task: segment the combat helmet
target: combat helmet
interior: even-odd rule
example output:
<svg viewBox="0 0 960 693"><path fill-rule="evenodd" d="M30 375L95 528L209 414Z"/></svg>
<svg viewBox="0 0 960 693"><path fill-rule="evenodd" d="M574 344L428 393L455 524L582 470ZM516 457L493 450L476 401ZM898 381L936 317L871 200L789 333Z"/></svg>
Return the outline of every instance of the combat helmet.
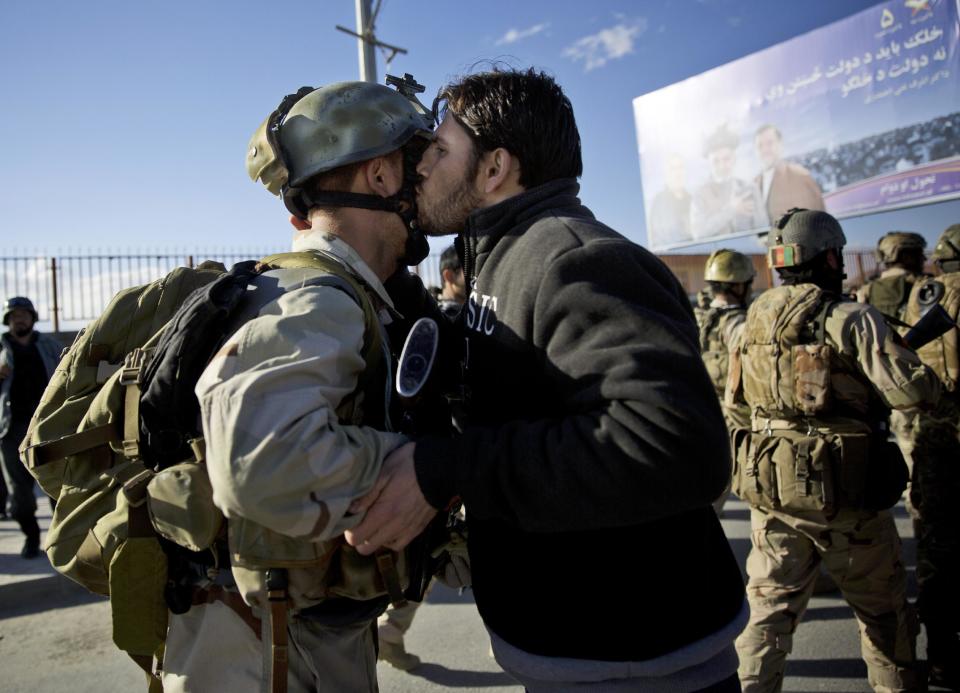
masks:
<svg viewBox="0 0 960 693"><path fill-rule="evenodd" d="M875 253L878 262L888 264L897 262L900 252L904 250L925 250L927 241L918 233L901 231L893 231L886 234L879 240Z"/></svg>
<svg viewBox="0 0 960 693"><path fill-rule="evenodd" d="M787 268L803 264L829 249L841 249L847 242L839 222L827 212L794 208L784 214L770 231L767 240L769 266L776 269Z"/></svg>
<svg viewBox="0 0 960 693"><path fill-rule="evenodd" d="M755 275L755 269L752 261L744 254L728 249L719 249L710 254L706 262L705 267L704 280L710 282L735 283L743 283L751 281Z"/></svg>
<svg viewBox="0 0 960 693"><path fill-rule="evenodd" d="M953 224L946 229L941 235L931 255L931 259L939 262L952 261L960 261L960 224Z"/></svg>
<svg viewBox="0 0 960 693"><path fill-rule="evenodd" d="M20 309L28 311L32 316L35 323L38 319L38 314L31 300L25 297L17 296L8 299L5 303L3 309L3 325L8 325L10 316L13 311Z"/></svg>
<svg viewBox="0 0 960 693"><path fill-rule="evenodd" d="M415 201L416 163L432 136L432 118L429 111L414 96L424 89L407 74L403 80L387 77L398 89L367 82L341 82L318 88L306 87L286 97L258 128L248 144L246 160L247 171L252 180L261 182L272 193L281 196L288 210L300 219L306 219L311 208L317 206L354 207L395 212L401 216L411 232L422 236L415 240L425 256L429 249L424 236L414 229L416 214ZM398 150L404 150L404 183L402 189L391 197L343 192L309 190L303 186L316 175L347 165L371 159Z"/></svg>

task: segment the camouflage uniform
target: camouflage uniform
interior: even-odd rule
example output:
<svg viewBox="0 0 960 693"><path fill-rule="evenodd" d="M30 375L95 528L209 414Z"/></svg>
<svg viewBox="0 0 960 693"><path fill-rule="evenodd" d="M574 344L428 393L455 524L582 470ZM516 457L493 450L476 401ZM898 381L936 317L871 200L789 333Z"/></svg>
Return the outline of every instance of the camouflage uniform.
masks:
<svg viewBox="0 0 960 693"><path fill-rule="evenodd" d="M744 691L780 691L787 654L791 651L792 637L811 597L821 560L838 585L860 621L862 650L872 688L884 691L910 690L917 685L914 650L915 631L906 603L906 574L900 559L900 542L889 511L860 510L838 504L834 508L790 510L770 503L752 507L752 548L747 565L751 621L736 643L741 662L740 676ZM871 307L850 303L838 303L829 308L824 321L824 341L833 351L829 380L834 404L830 415L807 418L781 416L779 412L764 410L744 392L753 412L753 432L770 439L808 430L827 437L848 433L871 436L871 427L862 422L882 408L906 409L934 399L938 389L931 374L909 350L897 344L881 316ZM743 372L760 367L749 348L751 330L762 329L761 313L777 292L812 287L805 285L770 290L756 301L748 317L741 354Z"/></svg>
<svg viewBox="0 0 960 693"><path fill-rule="evenodd" d="M740 681L746 693L779 692L794 633L813 592L819 566L823 563L854 610L860 625L862 651L872 689L882 691L918 690L922 685L917 675L914 648L916 630L906 600L906 573L900 558L900 543L889 508L904 488L906 473L899 451L885 440L884 425L890 409L905 410L935 401L939 394L939 381L893 333L875 307L851 302L800 278L820 277L826 286L839 285L845 236L836 220L824 211L792 210L773 227L768 238L768 264L780 271L789 284L766 292L751 305L737 352L732 355L728 401L742 396L751 409L752 427L735 433L734 491L751 504L752 548L747 564L750 622L737 641Z"/></svg>
<svg viewBox="0 0 960 693"><path fill-rule="evenodd" d="M900 267L891 267L884 270L878 278L866 284L857 291L857 300L872 305L885 314L903 321L907 321L907 304L912 288L923 277ZM912 474L913 462L915 414L894 410L890 416L890 429L897 441L908 467ZM907 508L911 515L917 517L908 493ZM896 326L892 328L901 334L906 333L906 328Z"/></svg>
<svg viewBox="0 0 960 693"><path fill-rule="evenodd" d="M915 437L918 455L912 476L911 501L918 512L917 553L918 606L921 619L926 626L928 639L928 659L931 665L931 680L940 673L953 678L953 688L957 685L956 661L960 654L957 632L960 621L960 602L956 588L960 581L960 527L955 508L960 492L960 470L957 465L960 454L960 399L957 386L959 376L957 329L952 330L917 350L921 360L933 369L942 381L945 391L936 409L922 412L917 416ZM960 271L950 271L940 276L924 280L914 287L907 308L907 319L916 323L932 305L939 303L955 322L960 315ZM955 225L945 232L933 254L934 259L956 262L960 254L948 241L960 241L960 226Z"/></svg>
<svg viewBox="0 0 960 693"><path fill-rule="evenodd" d="M385 456L406 440L398 434L342 423L336 413L343 399L355 391L366 367L362 354L365 324L361 307L342 290L329 286L310 286L285 292L233 334L207 368L196 385L207 446L207 464L216 503L228 518L243 517L281 535L319 542L338 537L362 518L348 513L350 502L372 489ZM376 690L376 663L373 622L384 605L364 617L335 625L297 615L326 598L324 572L311 567L289 569L290 593L295 615L288 630L291 641L289 680L290 690ZM204 622L211 619L239 651L261 647L249 626L216 603L192 609L185 617L173 617L168 652L172 646L174 663L165 662L165 682L187 681L193 687L179 690L199 690L210 665L199 635L213 627ZM334 236L315 231L296 240L295 251L319 250L335 257L363 279L371 289L382 319L389 320L393 305L378 279L352 248ZM266 604L261 571L233 567L231 572L244 599L258 615ZM232 674L248 670L245 690L257 690L262 670L258 662L248 662ZM216 651L220 640L207 641Z"/></svg>

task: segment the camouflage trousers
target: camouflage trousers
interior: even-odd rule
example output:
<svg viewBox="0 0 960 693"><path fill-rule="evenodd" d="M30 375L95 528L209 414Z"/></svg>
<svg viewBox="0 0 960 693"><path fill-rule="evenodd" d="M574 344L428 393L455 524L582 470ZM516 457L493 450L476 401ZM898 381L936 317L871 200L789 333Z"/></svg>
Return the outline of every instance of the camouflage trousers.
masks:
<svg viewBox="0 0 960 693"><path fill-rule="evenodd" d="M810 600L822 562L855 612L860 628L861 652L868 669L868 681L874 690L887 692L918 690L922 687L916 671L915 646L916 622L906 602L906 573L900 557L900 541L890 512L841 511L829 521L822 513L808 512L801 516L753 508L751 512L752 548L747 561L748 582L747 594L751 609L750 622L736 642L740 662L739 675L744 693L780 693L787 656L792 651L792 638Z"/></svg>

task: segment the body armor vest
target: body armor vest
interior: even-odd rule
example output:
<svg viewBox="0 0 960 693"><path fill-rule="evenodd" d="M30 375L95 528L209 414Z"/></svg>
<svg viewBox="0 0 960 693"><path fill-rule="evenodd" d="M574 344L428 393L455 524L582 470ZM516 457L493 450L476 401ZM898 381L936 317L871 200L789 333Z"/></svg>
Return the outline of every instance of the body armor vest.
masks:
<svg viewBox="0 0 960 693"><path fill-rule="evenodd" d="M960 314L960 272L944 274L935 278L926 278L917 283L910 295L905 318L910 324L914 324L934 305L939 303L955 322ZM960 358L958 358L958 329L954 328L920 348L917 352L923 362L935 372L947 390L956 393L960 374Z"/></svg>

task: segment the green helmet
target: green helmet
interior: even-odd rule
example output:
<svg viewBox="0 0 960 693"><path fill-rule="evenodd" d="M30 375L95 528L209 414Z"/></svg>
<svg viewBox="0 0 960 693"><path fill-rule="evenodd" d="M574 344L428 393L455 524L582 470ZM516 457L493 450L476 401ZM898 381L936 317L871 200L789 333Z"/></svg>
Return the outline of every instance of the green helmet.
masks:
<svg viewBox="0 0 960 693"><path fill-rule="evenodd" d="M939 261L955 261L960 260L960 224L953 224L946 229L941 235L930 257L934 260Z"/></svg>
<svg viewBox="0 0 960 693"><path fill-rule="evenodd" d="M340 82L316 89L306 87L284 99L280 106L260 125L248 144L246 167L252 180L260 180L272 194L283 194L285 203L294 203L293 213L303 217L309 209L294 198L302 194L299 187L316 175L346 165L371 159L400 149L415 136L431 137L431 118L417 101L386 86L367 82Z"/></svg>
<svg viewBox="0 0 960 693"><path fill-rule="evenodd" d="M901 250L925 250L927 241L919 234L911 232L893 231L886 234L879 240L875 254L878 261L887 264L897 262Z"/></svg>
<svg viewBox="0 0 960 693"><path fill-rule="evenodd" d="M784 214L770 231L767 238L768 256L768 265L772 268L786 268L806 263L828 249L841 249L846 243L846 238L837 220L831 214L821 211L794 208Z"/></svg>
<svg viewBox="0 0 960 693"><path fill-rule="evenodd" d="M706 261L704 279L711 282L736 283L742 283L751 281L755 275L754 265L750 258L743 254L729 249L720 249L713 252Z"/></svg>

